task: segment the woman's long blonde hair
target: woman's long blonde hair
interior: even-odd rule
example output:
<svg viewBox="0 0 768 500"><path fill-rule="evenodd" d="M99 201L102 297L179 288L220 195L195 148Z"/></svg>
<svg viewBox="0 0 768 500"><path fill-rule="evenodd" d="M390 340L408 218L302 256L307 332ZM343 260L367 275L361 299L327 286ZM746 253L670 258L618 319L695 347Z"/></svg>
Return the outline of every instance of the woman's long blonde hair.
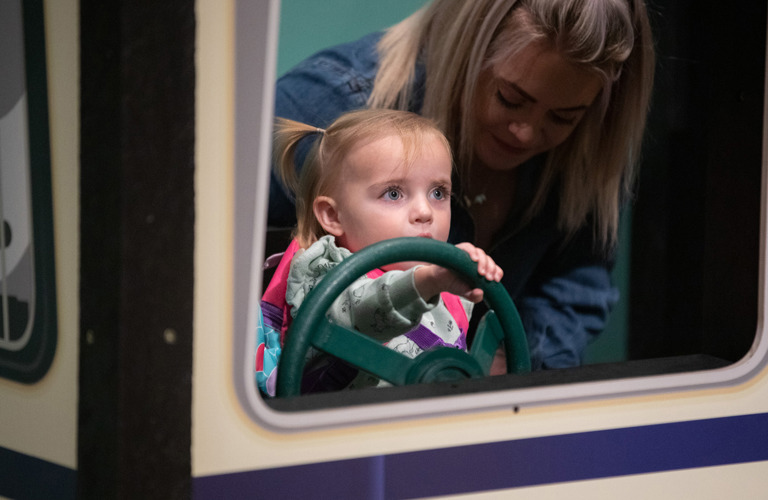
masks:
<svg viewBox="0 0 768 500"><path fill-rule="evenodd" d="M538 189L524 219L529 221L543 206L552 187L559 182L560 188L559 228L572 235L593 215L596 238L606 249L616 243L621 201L631 194L651 93L655 58L651 32L644 0L435 0L387 31L379 43L380 66L368 104L375 108L410 109L413 97L413 82L417 63L424 63L426 74L422 114L435 120L454 148L462 189L469 186L474 153L472 141L474 122L472 111L479 73L491 65L514 55L533 42L545 42L556 48L565 59L600 75L604 83L603 90L568 139L549 152Z"/></svg>
<svg viewBox="0 0 768 500"><path fill-rule="evenodd" d="M395 136L400 138L403 146L404 164L409 166L418 153L420 146L427 138L438 137L450 154L450 144L433 120L414 113L398 110L364 109L345 113L338 118L325 130L310 125L283 118L276 118L274 141L274 168L284 184L295 195L297 222L295 236L302 248L306 248L327 233L314 215L313 202L318 196L330 194L331 187L340 180L342 159L355 147L387 137ZM297 174L294 161L297 149L301 140L313 135L317 137L304 162L301 172Z"/></svg>

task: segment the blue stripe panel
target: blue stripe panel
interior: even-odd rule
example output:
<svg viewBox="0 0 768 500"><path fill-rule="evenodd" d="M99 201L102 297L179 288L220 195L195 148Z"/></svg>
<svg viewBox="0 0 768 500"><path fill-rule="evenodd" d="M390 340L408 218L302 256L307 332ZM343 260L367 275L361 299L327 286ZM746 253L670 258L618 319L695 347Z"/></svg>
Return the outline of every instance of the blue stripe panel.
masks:
<svg viewBox="0 0 768 500"><path fill-rule="evenodd" d="M768 460L768 414L754 415L637 427L564 435L401 454L388 457L386 468L386 498L401 498L460 493L610 477L738 463ZM431 472L419 481L404 482L398 478L413 476L419 465L429 464Z"/></svg>
<svg viewBox="0 0 768 500"><path fill-rule="evenodd" d="M38 499L72 499L76 498L77 474L75 470L7 449L0 447L0 496L17 499L33 500Z"/></svg>
<svg viewBox="0 0 768 500"><path fill-rule="evenodd" d="M393 499L455 494L656 472L768 460L768 414L760 414L543 437L397 454L203 477L193 479L193 492L196 499L219 498L382 498Z"/></svg>
<svg viewBox="0 0 768 500"><path fill-rule="evenodd" d="M384 490L383 477L382 473L385 457L377 456L360 459L354 459L256 471L202 477L193 480L193 498L198 499L278 499L317 498L340 499L380 499Z"/></svg>

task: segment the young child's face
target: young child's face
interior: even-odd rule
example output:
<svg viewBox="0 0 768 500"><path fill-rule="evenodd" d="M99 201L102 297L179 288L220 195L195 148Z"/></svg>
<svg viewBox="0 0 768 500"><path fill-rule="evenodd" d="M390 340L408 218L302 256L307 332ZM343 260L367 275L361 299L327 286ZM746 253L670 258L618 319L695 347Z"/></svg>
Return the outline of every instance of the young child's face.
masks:
<svg viewBox="0 0 768 500"><path fill-rule="evenodd" d="M410 164L405 165L402 141L398 136L387 137L353 148L342 163L342 169L338 184L333 190L341 233L336 235L338 244L354 252L379 241L404 236L430 238L446 242L449 233L451 216L450 201L452 163L449 151L438 137L431 134L415 150Z"/></svg>

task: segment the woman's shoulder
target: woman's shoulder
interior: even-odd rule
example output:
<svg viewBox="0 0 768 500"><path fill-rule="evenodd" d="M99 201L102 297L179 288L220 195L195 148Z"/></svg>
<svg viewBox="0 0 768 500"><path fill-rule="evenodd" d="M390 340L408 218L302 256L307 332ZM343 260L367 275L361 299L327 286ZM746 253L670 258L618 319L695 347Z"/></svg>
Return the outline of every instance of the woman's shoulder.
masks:
<svg viewBox="0 0 768 500"><path fill-rule="evenodd" d="M319 51L302 61L288 72L316 69L326 70L331 69L343 74L354 72L365 75L374 76L379 59L377 45L384 32L374 32L356 40L336 45Z"/></svg>
<svg viewBox="0 0 768 500"><path fill-rule="evenodd" d="M372 90L378 64L377 43L383 33L376 32L354 41L321 50L304 60L280 77L277 82L276 111L277 116L295 119L321 127L326 126L345 111L364 107Z"/></svg>

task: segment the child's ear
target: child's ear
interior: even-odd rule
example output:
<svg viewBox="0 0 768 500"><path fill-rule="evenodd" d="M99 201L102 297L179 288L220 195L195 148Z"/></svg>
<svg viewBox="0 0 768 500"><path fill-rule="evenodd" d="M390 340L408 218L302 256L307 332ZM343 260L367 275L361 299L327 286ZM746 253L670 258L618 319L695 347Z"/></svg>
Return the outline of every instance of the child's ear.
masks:
<svg viewBox="0 0 768 500"><path fill-rule="evenodd" d="M318 196L313 203L313 209L315 216L325 231L329 234L339 238L344 232L339 220L337 206L335 200L327 196Z"/></svg>

